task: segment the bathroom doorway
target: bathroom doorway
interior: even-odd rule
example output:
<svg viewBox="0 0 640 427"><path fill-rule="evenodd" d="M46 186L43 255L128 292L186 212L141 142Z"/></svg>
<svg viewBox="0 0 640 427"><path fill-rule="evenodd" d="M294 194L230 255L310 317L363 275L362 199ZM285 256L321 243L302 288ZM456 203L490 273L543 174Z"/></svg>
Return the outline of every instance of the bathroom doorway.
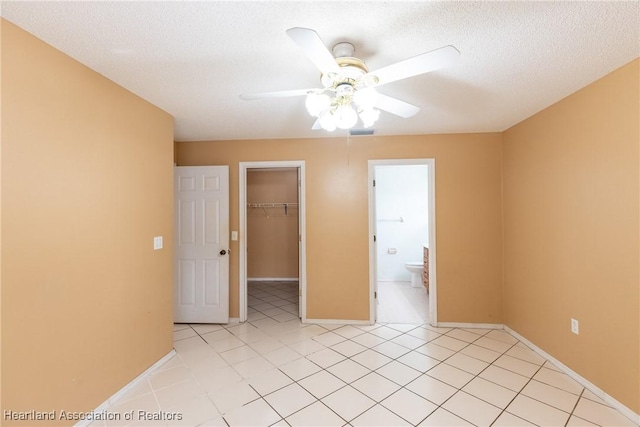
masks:
<svg viewBox="0 0 640 427"><path fill-rule="evenodd" d="M372 236L370 247L370 286L372 291L371 320L380 323L436 323L435 287L435 176L433 159L409 159L405 160L381 160L369 161L370 195L369 201L370 229Z"/></svg>
<svg viewBox="0 0 640 427"><path fill-rule="evenodd" d="M240 267L240 322L258 320L285 322L299 318L304 321L306 317L306 306L304 298L306 294L306 281L304 203L304 162L292 161L281 162L240 162L240 223L239 227Z"/></svg>

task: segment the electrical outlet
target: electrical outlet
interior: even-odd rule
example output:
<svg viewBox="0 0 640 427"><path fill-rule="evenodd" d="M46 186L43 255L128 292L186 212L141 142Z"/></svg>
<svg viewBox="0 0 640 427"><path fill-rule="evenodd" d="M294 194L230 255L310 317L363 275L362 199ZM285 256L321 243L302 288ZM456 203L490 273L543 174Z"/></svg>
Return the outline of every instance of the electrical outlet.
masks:
<svg viewBox="0 0 640 427"><path fill-rule="evenodd" d="M158 236L153 238L153 246L154 250L158 250L163 248L163 238L162 236Z"/></svg>
<svg viewBox="0 0 640 427"><path fill-rule="evenodd" d="M579 324L578 320L572 318L571 321L571 332L577 335L578 333L579 335Z"/></svg>

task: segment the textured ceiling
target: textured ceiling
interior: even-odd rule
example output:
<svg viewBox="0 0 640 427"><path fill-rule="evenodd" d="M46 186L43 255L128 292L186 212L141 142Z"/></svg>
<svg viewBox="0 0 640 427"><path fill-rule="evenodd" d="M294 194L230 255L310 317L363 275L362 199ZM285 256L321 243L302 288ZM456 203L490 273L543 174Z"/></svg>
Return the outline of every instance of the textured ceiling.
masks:
<svg viewBox="0 0 640 427"><path fill-rule="evenodd" d="M375 127L377 135L477 132L502 131L640 56L640 5L639 1L567 2L456 2L452 1L374 2L342 1L255 2L241 1L159 2L42 2L2 1L1 16L175 116L175 137L177 141L340 136L343 132L311 131L314 120L305 112L304 97L243 101L238 96L243 93L319 87L319 72L284 32L291 27L314 28L329 48L339 41L349 41L356 46L355 56L365 60L370 71L445 45L454 45L462 54L456 66L381 86L379 91L421 107L419 114L406 120L383 112Z"/></svg>

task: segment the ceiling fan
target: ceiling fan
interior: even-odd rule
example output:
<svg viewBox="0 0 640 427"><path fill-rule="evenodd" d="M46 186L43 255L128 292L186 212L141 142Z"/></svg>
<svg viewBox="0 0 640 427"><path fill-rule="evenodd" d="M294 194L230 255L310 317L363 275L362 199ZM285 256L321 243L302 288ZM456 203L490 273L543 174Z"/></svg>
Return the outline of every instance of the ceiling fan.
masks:
<svg viewBox="0 0 640 427"><path fill-rule="evenodd" d="M354 56L355 47L351 43L343 42L337 43L330 52L313 29L294 27L286 31L287 35L300 47L321 72L321 88L242 94L240 98L246 100L298 96L306 95L306 106L310 114L317 119L312 128L332 131L337 128L349 129L355 126L359 117L364 127L372 127L382 110L407 119L419 111L419 107L377 92L376 88L385 84L443 68L454 64L460 58L460 53L454 46L445 46L370 72L364 62Z"/></svg>

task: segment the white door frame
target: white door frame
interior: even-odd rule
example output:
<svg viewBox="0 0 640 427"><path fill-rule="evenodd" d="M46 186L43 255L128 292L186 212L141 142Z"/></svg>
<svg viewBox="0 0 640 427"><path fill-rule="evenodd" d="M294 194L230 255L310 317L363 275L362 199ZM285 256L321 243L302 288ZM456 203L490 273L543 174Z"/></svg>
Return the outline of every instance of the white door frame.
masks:
<svg viewBox="0 0 640 427"><path fill-rule="evenodd" d="M239 169L239 263L239 286L240 322L245 322L247 318L247 255L246 251L247 243L247 170L257 168L299 168L299 173L299 228L300 238L299 243L300 247L299 254L299 286L301 294L300 303L300 314L302 323L306 323L306 247L305 178L305 161L266 161L264 162L239 162Z"/></svg>
<svg viewBox="0 0 640 427"><path fill-rule="evenodd" d="M376 166L428 165L428 211L429 219L428 223L429 235L429 324L433 326L437 325L436 247L435 188L435 159L430 157L425 159L400 159L368 160L369 213L369 233L371 237L369 241L369 266L370 288L370 322L375 324L377 311L376 303L377 281L377 265L376 246L372 237L376 234L376 215L375 194L373 184Z"/></svg>

